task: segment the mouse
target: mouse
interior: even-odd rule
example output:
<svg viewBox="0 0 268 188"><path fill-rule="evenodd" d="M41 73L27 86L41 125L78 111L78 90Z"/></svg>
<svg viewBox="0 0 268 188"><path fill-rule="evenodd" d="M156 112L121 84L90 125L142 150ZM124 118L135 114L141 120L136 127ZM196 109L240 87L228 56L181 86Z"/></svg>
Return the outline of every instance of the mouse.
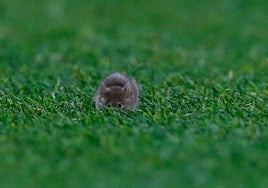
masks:
<svg viewBox="0 0 268 188"><path fill-rule="evenodd" d="M127 110L130 109L134 109L138 106L139 100L139 90L135 80L130 78L122 73L117 72L111 74L107 76L103 79L100 82L95 92L94 101L96 108L101 109L109 107L123 109Z"/></svg>

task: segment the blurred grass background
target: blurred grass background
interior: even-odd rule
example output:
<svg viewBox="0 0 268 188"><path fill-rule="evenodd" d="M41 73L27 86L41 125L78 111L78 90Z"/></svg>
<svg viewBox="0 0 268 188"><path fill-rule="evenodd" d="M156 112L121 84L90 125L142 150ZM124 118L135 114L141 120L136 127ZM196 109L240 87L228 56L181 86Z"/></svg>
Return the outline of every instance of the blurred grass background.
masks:
<svg viewBox="0 0 268 188"><path fill-rule="evenodd" d="M267 124L268 78L267 74L268 62L268 3L263 0L225 0L213 1L137 0L133 1L113 0L90 1L82 0L47 0L43 1L29 0L1 0L0 5L0 187L7 187L139 187L266 187L268 172L268 144ZM108 111L100 112L95 109L91 99L98 82L102 77L114 71L121 71L135 78L140 85L141 91L141 104L135 112Z"/></svg>

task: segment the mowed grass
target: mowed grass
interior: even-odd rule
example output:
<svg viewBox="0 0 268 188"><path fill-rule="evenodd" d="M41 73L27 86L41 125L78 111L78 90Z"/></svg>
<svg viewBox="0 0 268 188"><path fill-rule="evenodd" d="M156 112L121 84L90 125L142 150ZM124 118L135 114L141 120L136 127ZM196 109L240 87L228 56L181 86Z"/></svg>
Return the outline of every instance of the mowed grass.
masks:
<svg viewBox="0 0 268 188"><path fill-rule="evenodd" d="M268 3L264 0L222 0L218 1L206 0L197 1L179 0L132 1L116 0L75 1L51 0L42 1L26 0L1 0L0 5L0 187L174 187L266 187L268 183L268 16ZM92 102L92 97L99 80L104 76L115 71L123 72L136 79L140 87L140 106L134 111L107 110L103 111L96 110Z"/></svg>

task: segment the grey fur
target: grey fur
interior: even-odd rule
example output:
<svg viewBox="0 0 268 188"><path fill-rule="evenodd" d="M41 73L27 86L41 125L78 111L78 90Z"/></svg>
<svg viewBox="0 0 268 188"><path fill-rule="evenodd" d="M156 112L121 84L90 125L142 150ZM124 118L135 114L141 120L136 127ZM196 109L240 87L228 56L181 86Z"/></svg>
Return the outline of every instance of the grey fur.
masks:
<svg viewBox="0 0 268 188"><path fill-rule="evenodd" d="M100 109L109 106L117 108L128 109L133 109L137 107L139 100L138 96L139 94L139 90L137 85L135 81L130 79L126 76L120 73L114 73L105 77L100 83L95 93L94 100L96 107Z"/></svg>

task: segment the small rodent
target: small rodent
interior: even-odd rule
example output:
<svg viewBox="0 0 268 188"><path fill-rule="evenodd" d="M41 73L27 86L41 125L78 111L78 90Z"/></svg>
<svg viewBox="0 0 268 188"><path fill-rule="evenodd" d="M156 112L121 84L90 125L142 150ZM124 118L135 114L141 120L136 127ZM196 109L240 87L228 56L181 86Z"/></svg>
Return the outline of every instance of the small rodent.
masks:
<svg viewBox="0 0 268 188"><path fill-rule="evenodd" d="M108 107L112 107L126 109L133 109L138 105L139 99L138 97L139 93L138 87L135 81L130 79L124 75L120 73L114 73L105 77L100 83L95 93L94 100L96 107L100 109L103 108Z"/></svg>

